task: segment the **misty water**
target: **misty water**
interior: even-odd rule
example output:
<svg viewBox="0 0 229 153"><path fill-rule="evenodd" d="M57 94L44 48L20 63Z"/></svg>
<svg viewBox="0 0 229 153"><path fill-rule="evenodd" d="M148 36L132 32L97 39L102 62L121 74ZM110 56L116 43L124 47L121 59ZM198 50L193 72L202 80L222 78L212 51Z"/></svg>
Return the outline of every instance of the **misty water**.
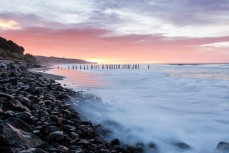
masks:
<svg viewBox="0 0 229 153"><path fill-rule="evenodd" d="M157 146L158 152L163 153L178 153L182 152L193 153L214 153L217 145L220 141L229 141L229 65L219 65L150 65L149 71L146 65L140 65L140 69L120 70L89 69L87 70L72 69L72 65L59 65L64 69L58 69L55 67L47 72L54 74L63 75L67 77L60 82L77 91L83 91L100 97L102 101L92 101L81 103L75 103L76 107L84 118L92 121L95 125L100 124L107 128L112 130L112 136L106 139L118 138L124 142L129 144L144 143L147 152L154 152L147 147L153 143ZM178 147L176 143L184 143L190 146L192 149L183 149Z"/></svg>

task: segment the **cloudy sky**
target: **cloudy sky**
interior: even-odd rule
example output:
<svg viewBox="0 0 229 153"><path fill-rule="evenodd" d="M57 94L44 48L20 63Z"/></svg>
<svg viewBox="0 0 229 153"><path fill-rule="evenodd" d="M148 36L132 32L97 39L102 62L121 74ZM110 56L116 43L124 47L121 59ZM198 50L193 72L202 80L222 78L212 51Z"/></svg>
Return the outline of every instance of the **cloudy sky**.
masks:
<svg viewBox="0 0 229 153"><path fill-rule="evenodd" d="M10 39L23 46L29 54L74 58L78 58L105 63L158 63L196 63L215 62L219 63L229 62L229 0L63 0L19 0L0 0L0 36Z"/></svg>

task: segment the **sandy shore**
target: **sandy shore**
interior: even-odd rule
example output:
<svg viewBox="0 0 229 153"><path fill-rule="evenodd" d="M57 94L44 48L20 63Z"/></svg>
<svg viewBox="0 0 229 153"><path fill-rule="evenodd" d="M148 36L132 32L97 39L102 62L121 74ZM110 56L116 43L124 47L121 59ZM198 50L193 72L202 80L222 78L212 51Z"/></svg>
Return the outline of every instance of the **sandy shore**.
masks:
<svg viewBox="0 0 229 153"><path fill-rule="evenodd" d="M33 68L29 70L31 72L41 74L44 78L49 79L58 80L62 80L66 77L58 75L57 75L46 73L47 70L52 69L49 67L43 67L39 68Z"/></svg>

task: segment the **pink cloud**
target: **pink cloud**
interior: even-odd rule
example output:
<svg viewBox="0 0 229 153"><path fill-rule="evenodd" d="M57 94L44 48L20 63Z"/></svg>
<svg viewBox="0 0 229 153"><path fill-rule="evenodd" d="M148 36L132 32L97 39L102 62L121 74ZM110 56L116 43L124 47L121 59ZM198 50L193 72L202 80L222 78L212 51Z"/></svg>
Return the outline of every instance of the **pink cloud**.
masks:
<svg viewBox="0 0 229 153"><path fill-rule="evenodd" d="M141 62L148 61L164 63L175 62L177 63L182 62L192 63L199 62L203 63L206 62L210 63L215 62L220 63L229 62L229 54L222 54L221 50L217 49L212 52L205 50L199 46L206 44L229 41L229 37L203 38L169 38L158 35L153 36L147 35L135 35L117 36L107 37L106 35L110 33L110 31L99 29L82 28L74 29L68 29L56 30L44 28L26 28L22 30L8 30L3 32L2 36L8 39L10 39L23 46L27 50L25 51L35 55L39 55L63 57L90 59L112 59L112 62Z"/></svg>

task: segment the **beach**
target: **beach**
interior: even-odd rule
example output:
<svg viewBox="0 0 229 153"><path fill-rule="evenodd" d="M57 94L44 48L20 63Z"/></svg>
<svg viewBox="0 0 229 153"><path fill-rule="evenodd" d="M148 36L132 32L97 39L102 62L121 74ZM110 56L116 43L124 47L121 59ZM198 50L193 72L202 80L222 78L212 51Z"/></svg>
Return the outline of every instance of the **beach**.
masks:
<svg viewBox="0 0 229 153"><path fill-rule="evenodd" d="M227 105L228 99L228 81L229 79L228 64L171 65L169 64L151 64L148 70L148 64L141 64L139 69L113 69L108 69L103 69L101 65L94 66L91 70L91 66L76 64L65 64L52 67L47 73L62 75L67 77L57 82L76 91L82 91L94 95L99 98L89 99L82 103L78 102L74 103L75 107L81 115L81 116L90 121L95 125L100 124L112 132L105 135L105 138L109 141L116 137L127 144L140 146L144 148L144 151L148 153L158 151L156 152L165 153L169 152L173 153L186 152L191 153L216 152L216 149L226 145L229 140L228 133L228 119L224 118L228 113Z"/></svg>
<svg viewBox="0 0 229 153"><path fill-rule="evenodd" d="M118 138L111 141L106 141L100 136L98 131L106 131L101 125L93 126L91 122L82 120L80 115L72 105L73 102L82 102L95 97L63 87L52 79L61 79L61 76L51 75L40 73L35 73L28 70L34 66L29 66L25 63L12 61L6 62L0 62L0 84L0 132L1 144L0 149L2 153L12 153L16 152L23 153L46 153L50 152L73 153L90 153L88 152L109 153L124 152L129 153L142 152L142 148L126 145L120 142Z"/></svg>

